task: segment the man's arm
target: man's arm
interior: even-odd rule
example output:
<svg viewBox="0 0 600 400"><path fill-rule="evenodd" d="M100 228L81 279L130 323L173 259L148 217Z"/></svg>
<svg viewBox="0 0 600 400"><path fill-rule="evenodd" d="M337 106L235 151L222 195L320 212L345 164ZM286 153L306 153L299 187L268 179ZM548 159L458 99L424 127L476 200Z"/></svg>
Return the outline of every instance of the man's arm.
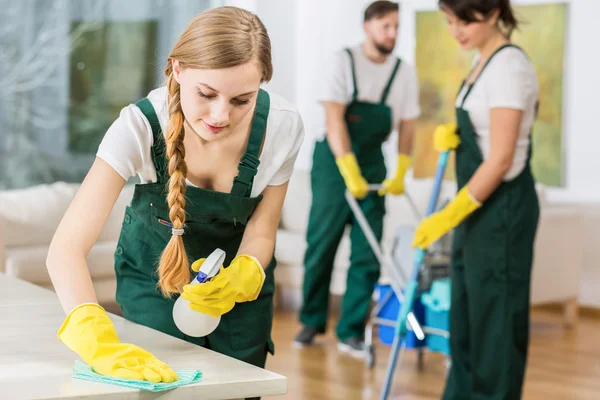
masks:
<svg viewBox="0 0 600 400"><path fill-rule="evenodd" d="M404 178L407 171L411 164L411 156L413 143L413 139L416 127L416 119L405 119L398 122L397 129L399 137L398 138L398 152L396 170L393 176L389 179L384 180L382 183L382 188L377 192L382 196L386 194L399 195L405 192Z"/></svg>
<svg viewBox="0 0 600 400"><path fill-rule="evenodd" d="M352 148L350 139L345 119L346 105L339 103L328 101L322 103L325 109L326 123L326 137L334 155L337 158L345 155L350 152L351 152Z"/></svg>
<svg viewBox="0 0 600 400"><path fill-rule="evenodd" d="M368 192L368 183L363 177L355 155L352 151L352 147L345 119L345 114L346 106L342 104L328 101L324 103L326 115L326 127L327 131L326 135L328 142L346 186L353 196L360 199L364 198Z"/></svg>
<svg viewBox="0 0 600 400"><path fill-rule="evenodd" d="M418 77L414 66L408 64L404 64L402 69L403 73L401 77L405 80L404 90L400 98L395 98L401 105L397 110L396 115L399 120L397 123L397 130L399 135L398 144L398 155L403 154L411 157L413 146L414 137L416 130L416 122L421 113L420 102L420 93Z"/></svg>
<svg viewBox="0 0 600 400"><path fill-rule="evenodd" d="M399 135L398 142L398 155L402 154L406 155L410 157L412 153L413 144L415 131L416 131L416 119L407 119L401 120L398 124L397 130Z"/></svg>

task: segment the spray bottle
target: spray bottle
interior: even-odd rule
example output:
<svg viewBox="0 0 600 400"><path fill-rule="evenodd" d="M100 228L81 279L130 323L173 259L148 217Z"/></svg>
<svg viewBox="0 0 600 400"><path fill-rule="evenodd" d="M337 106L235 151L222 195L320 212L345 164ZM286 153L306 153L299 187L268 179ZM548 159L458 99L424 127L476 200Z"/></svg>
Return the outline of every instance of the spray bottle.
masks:
<svg viewBox="0 0 600 400"><path fill-rule="evenodd" d="M201 337L206 336L214 331L220 322L221 317L215 317L193 310L189 306L189 301L180 296L176 301L173 308L173 318L176 325L180 331L189 336L194 337ZM218 273L225 260L226 254L222 249L216 249L203 263L196 277L189 284L202 284L208 281Z"/></svg>

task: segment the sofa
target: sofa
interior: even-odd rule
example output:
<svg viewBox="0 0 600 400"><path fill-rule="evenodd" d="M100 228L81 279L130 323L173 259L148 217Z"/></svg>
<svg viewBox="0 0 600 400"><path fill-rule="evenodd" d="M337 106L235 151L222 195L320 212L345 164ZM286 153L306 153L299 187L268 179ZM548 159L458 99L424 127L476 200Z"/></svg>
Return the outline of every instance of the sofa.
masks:
<svg viewBox="0 0 600 400"><path fill-rule="evenodd" d="M46 259L49 246L55 231L77 190L79 185L60 182L51 184L40 185L18 190L11 190L0 192L0 272L25 280L46 288L53 288L46 267ZM126 207L133 196L133 185L127 185L121 193L96 243L86 258L99 303L109 305L114 304L116 283L114 269L114 255Z"/></svg>
<svg viewBox="0 0 600 400"><path fill-rule="evenodd" d="M53 287L45 265L48 248L55 230L77 190L78 185L59 182L22 189L0 192L0 272L49 288ZM565 305L565 322L571 326L575 321L581 284L581 274L583 263L583 243L584 221L583 214L578 207L549 205L545 200L543 186L538 187L541 205L541 217L536 243L531 298L533 304L555 303L559 302ZM277 304L287 308L298 309L301 299L306 229L310 204L310 173L297 168L291 179L277 235L276 256L278 263L276 271L276 294ZM88 255L87 259L99 302L106 305L114 304L115 284L113 257L126 207L132 198L133 185L127 184L123 190L97 242ZM387 213L384 225L383 249L386 254L391 251L394 235L399 226L414 227L418 221L405 196L387 196L386 201ZM346 233L341 243L336 256L330 292L335 296L343 295L346 285L346 273L349 263L349 241ZM408 177L407 190L422 215L425 211L432 185L432 180L414 180ZM451 198L456 190L452 181L446 181L442 187L441 201ZM384 283L388 278L384 271L381 279Z"/></svg>

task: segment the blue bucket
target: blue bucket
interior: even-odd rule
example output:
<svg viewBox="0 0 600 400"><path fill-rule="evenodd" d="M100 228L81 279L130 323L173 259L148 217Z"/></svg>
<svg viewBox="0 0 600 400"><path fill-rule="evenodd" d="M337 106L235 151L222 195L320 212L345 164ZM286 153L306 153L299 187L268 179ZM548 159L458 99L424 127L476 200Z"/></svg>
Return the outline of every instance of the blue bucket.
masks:
<svg viewBox="0 0 600 400"><path fill-rule="evenodd" d="M428 292L422 295L421 301L425 308L425 325L430 328L433 328L449 332L449 318L451 299L451 282L449 278L446 278L433 281L431 288ZM450 355L450 351L449 338L439 335L428 333L426 337L427 346L431 351L438 352Z"/></svg>
<svg viewBox="0 0 600 400"><path fill-rule="evenodd" d="M388 301L382 307L378 315L379 318L396 322L397 320L400 308L400 303L396 295L394 294L390 285L376 285L376 292L378 296L377 304L380 305L390 292L392 294ZM378 325L378 336L380 341L385 344L392 345L395 333L395 327L391 327ZM413 348L424 347L426 343L425 339L420 341L410 329L406 334L405 345L406 348ZM425 315L425 310L418 297L413 304L413 313L421 325L424 325Z"/></svg>

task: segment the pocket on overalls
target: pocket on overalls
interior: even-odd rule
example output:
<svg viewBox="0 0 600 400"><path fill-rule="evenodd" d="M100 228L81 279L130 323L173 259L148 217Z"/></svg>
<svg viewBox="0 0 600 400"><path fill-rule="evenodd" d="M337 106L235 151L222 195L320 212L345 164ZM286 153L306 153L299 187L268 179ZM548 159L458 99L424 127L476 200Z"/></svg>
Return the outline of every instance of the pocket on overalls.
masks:
<svg viewBox="0 0 600 400"><path fill-rule="evenodd" d="M172 233L172 225L169 218L169 214L168 210L157 205L153 203L149 203L150 213L150 225L152 229L153 234L157 237L161 239L166 243L171 239Z"/></svg>

